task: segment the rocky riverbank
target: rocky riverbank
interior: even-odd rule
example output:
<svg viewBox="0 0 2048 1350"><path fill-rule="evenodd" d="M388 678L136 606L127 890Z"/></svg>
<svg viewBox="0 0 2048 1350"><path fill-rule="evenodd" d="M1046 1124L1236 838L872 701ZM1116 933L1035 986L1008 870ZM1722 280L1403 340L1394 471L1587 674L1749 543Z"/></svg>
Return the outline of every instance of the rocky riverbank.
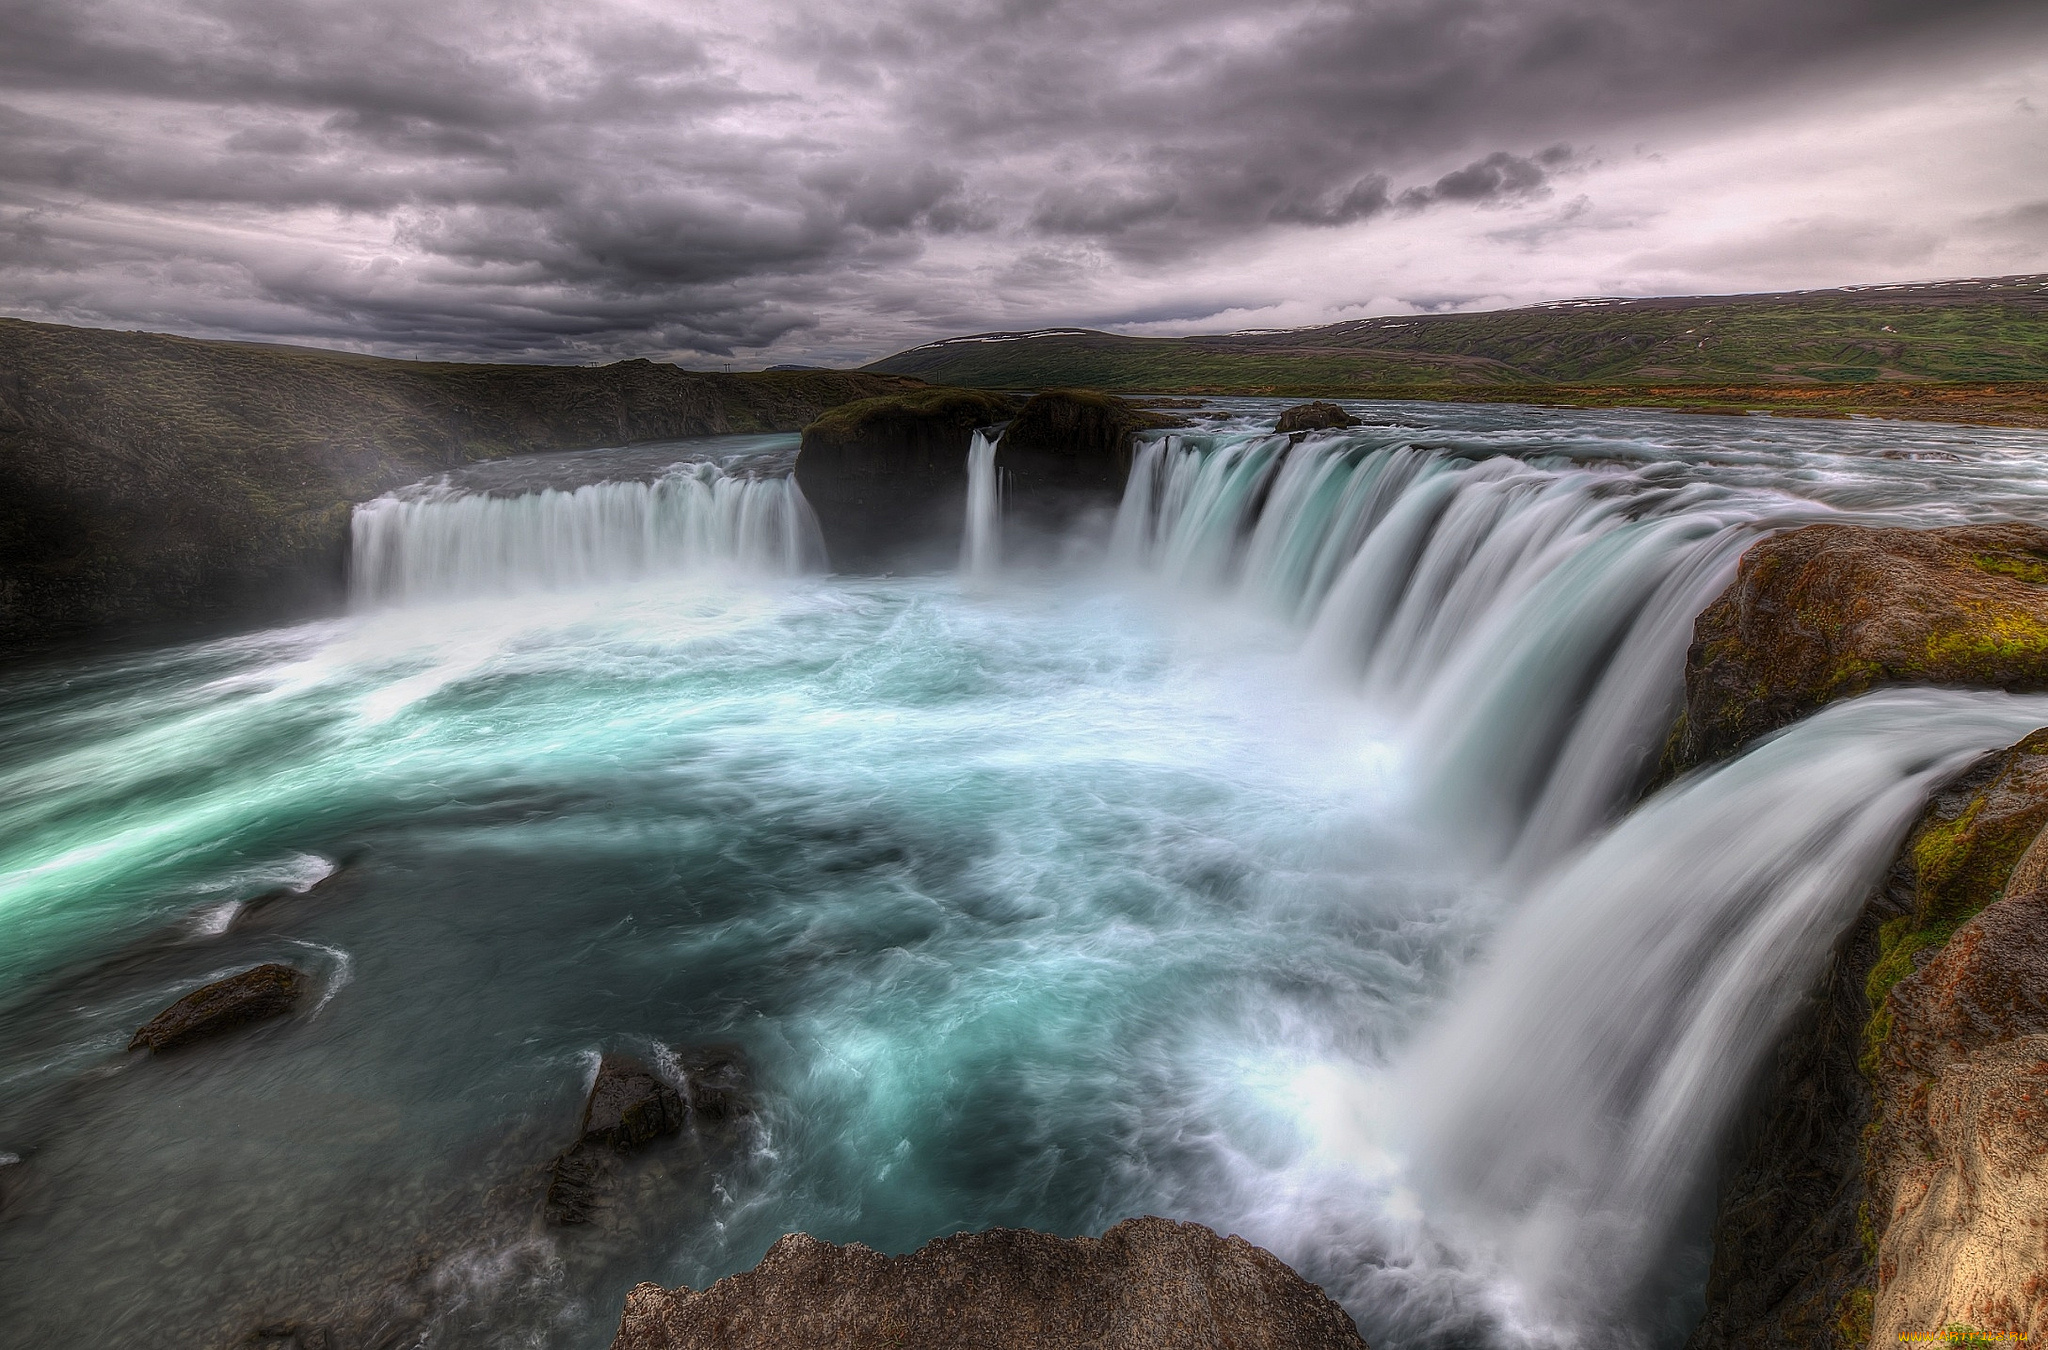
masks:
<svg viewBox="0 0 2048 1350"><path fill-rule="evenodd" d="M0 643L17 644L68 632L256 606L278 607L331 601L341 587L352 504L470 460L735 432L795 431L847 401L921 387L915 379L828 371L711 375L637 359L600 367L466 365L385 360L330 351L228 343L0 320Z"/></svg>

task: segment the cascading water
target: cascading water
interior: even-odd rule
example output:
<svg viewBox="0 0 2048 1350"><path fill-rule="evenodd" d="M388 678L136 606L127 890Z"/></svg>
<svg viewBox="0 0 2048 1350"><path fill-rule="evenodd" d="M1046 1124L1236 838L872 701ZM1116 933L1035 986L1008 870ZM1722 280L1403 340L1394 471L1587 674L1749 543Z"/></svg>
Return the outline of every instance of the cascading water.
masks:
<svg viewBox="0 0 2048 1350"><path fill-rule="evenodd" d="M998 472L995 462L997 439L982 431L975 431L971 441L967 459L968 489L960 569L972 578L987 578L999 567L1001 522Z"/></svg>
<svg viewBox="0 0 2048 1350"><path fill-rule="evenodd" d="M796 1229L900 1252L942 1233L997 1224L1093 1233L1134 1212L1193 1218L1270 1247L1343 1300L1376 1350L1668 1344L1698 1278L1697 1182L1734 1090L1935 777L2048 718L2039 701L1905 691L1839 707L1621 818L1669 726L1689 624L1752 537L1803 520L2048 519L2048 438L2025 432L1382 405L1395 423L1297 440L1270 436L1271 403L1142 444L1104 568L1010 569L999 588L942 578L800 576L816 538L787 473L794 437L549 457L479 469L365 507L358 520L358 608L345 618L175 647L80 653L15 672L0 707L0 1155L0 1322L33 1344L234 1344L259 1325L406 1306L436 1347L549 1342L602 1350L636 1280L708 1285ZM594 1053L737 1042L758 1084L748 1148L613 1211L599 1232L536 1232L532 1183L572 1131ZM309 1012L163 1062L121 1053L136 1025L198 982L268 959L298 962L322 987Z"/></svg>
<svg viewBox="0 0 2048 1350"><path fill-rule="evenodd" d="M443 482L383 497L358 507L352 519L351 594L361 602L387 603L580 588L724 566L767 575L792 575L822 566L824 551L817 523L793 477L732 474L716 463L677 464L650 481L611 481L514 493L471 491Z"/></svg>
<svg viewBox="0 0 2048 1350"><path fill-rule="evenodd" d="M1508 455L1481 439L1424 447L1409 433L1371 431L1298 439L1259 433L1170 434L1140 449L1113 534L1112 551L1124 564L1157 572L1179 584L1228 591L1303 626L1309 660L1351 685L1400 728L1422 790L1441 814L1463 819L1527 876L1574 848L1636 794L1662 746L1682 693L1679 677L1693 619L1727 583L1741 550L1764 532L1826 518L1870 517L1876 472L1796 497L1748 468L1671 456Z"/></svg>
<svg viewBox="0 0 2048 1350"><path fill-rule="evenodd" d="M1932 786L2048 722L2048 698L1910 690L1879 693L1822 711L1721 768L1660 794L1527 898L1494 940L1492 958L1467 976L1447 1022L1407 1055L1408 1139L1428 1212L1467 1249L1488 1253L1513 1274L1534 1318L1564 1327L1584 1343L1640 1344L1674 1289L1703 1276L1702 1252L1674 1253L1680 1222L1711 1179L1712 1150L1787 1018L1820 979L1831 950L1897 851Z"/></svg>

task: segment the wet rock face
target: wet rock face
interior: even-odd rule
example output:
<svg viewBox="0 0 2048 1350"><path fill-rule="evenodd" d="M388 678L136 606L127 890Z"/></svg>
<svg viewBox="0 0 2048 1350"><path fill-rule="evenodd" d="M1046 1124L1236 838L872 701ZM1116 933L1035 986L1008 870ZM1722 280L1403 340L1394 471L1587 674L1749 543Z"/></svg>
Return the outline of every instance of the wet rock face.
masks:
<svg viewBox="0 0 2048 1350"><path fill-rule="evenodd" d="M642 1284L631 1291L613 1350L776 1350L791 1346L921 1350L1088 1347L1158 1350L1363 1350L1364 1344L1344 1310L1268 1252L1194 1224L1149 1217L1123 1221L1099 1239L1064 1239L1026 1230L1000 1229L939 1239L907 1256L889 1258L860 1245L837 1246L800 1234L783 1237L753 1270L729 1277L700 1292Z"/></svg>
<svg viewBox="0 0 2048 1350"><path fill-rule="evenodd" d="M692 1047L674 1052L683 1090L679 1090L646 1064L624 1055L605 1055L587 1101L577 1142L554 1160L546 1200L548 1222L572 1226L591 1222L622 1182L620 1172L627 1156L691 1126L714 1135L724 1134L752 1113L746 1062L736 1047Z"/></svg>
<svg viewBox="0 0 2048 1350"><path fill-rule="evenodd" d="M935 388L861 400L830 411L805 428L795 473L799 486L818 517L832 566L846 572L917 563L924 554L949 558L957 551L966 493L966 457L973 431L1011 418L1021 405L1017 399L975 390Z"/></svg>
<svg viewBox="0 0 2048 1350"><path fill-rule="evenodd" d="M1359 425L1359 421L1337 404L1325 401L1316 401L1285 409L1276 422L1276 432L1284 434L1321 430L1350 428Z"/></svg>
<svg viewBox="0 0 2048 1350"><path fill-rule="evenodd" d="M128 1048L162 1052L229 1031L244 1024L291 1013L311 983L304 973L288 965L268 963L197 989L177 1001L137 1031Z"/></svg>
<svg viewBox="0 0 2048 1350"><path fill-rule="evenodd" d="M681 1095L640 1062L623 1056L605 1055L586 1105L580 1140L583 1144L600 1143L619 1148L633 1148L683 1128L685 1113Z"/></svg>
<svg viewBox="0 0 2048 1350"><path fill-rule="evenodd" d="M1000 458L1013 459L1012 472L1024 472L1027 462L1043 456L1083 476L1075 482L1107 482L1120 492L1130 467L1133 438L1140 432L1184 425L1177 417L1147 410L1120 398L1090 390L1051 390L1035 395L1023 405L1004 433Z"/></svg>
<svg viewBox="0 0 2048 1350"><path fill-rule="evenodd" d="M1672 767L1683 768L1717 759L1831 701L1894 682L2024 690L2048 689L2048 529L2018 523L1915 531L1821 523L1764 540L1743 555L1735 582L1698 620L1688 660L1686 710L1672 747Z"/></svg>

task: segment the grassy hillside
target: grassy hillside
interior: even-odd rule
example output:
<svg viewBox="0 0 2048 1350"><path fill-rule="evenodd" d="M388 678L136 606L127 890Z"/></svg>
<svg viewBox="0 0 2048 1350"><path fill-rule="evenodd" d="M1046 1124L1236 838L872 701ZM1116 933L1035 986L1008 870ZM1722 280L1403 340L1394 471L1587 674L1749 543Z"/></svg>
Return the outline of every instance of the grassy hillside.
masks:
<svg viewBox="0 0 2048 1350"><path fill-rule="evenodd" d="M330 589L338 582L350 504L466 460L731 432L796 431L831 406L913 385L897 377L829 371L707 375L637 360L600 367L501 366L406 362L307 349L216 342L0 320L0 639L20 640L72 629L220 608L285 588Z"/></svg>
<svg viewBox="0 0 2048 1350"><path fill-rule="evenodd" d="M956 338L898 353L866 368L946 383L1021 389L1073 385L1127 391L1297 395L1386 393L1395 396L1469 397L1479 389L1542 386L1691 385L1750 387L1955 382L1992 385L2048 381L2048 275L1974 281L1731 297L1575 301L1493 313L1376 318L1306 329L1173 339L1132 338L1078 329Z"/></svg>

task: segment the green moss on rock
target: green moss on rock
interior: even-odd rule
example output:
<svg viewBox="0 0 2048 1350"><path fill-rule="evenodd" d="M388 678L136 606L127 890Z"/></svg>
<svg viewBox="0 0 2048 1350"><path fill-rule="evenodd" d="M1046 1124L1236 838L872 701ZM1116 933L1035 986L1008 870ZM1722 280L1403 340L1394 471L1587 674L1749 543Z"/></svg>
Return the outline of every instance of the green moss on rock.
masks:
<svg viewBox="0 0 2048 1350"><path fill-rule="evenodd" d="M1665 763L1669 773L1721 758L1833 701L1895 682L2019 690L2048 690L2048 528L2016 523L1923 530L1885 529L1833 524L1814 525L1760 541L1744 555L1733 583L1698 620L1688 661L1685 716Z"/></svg>

